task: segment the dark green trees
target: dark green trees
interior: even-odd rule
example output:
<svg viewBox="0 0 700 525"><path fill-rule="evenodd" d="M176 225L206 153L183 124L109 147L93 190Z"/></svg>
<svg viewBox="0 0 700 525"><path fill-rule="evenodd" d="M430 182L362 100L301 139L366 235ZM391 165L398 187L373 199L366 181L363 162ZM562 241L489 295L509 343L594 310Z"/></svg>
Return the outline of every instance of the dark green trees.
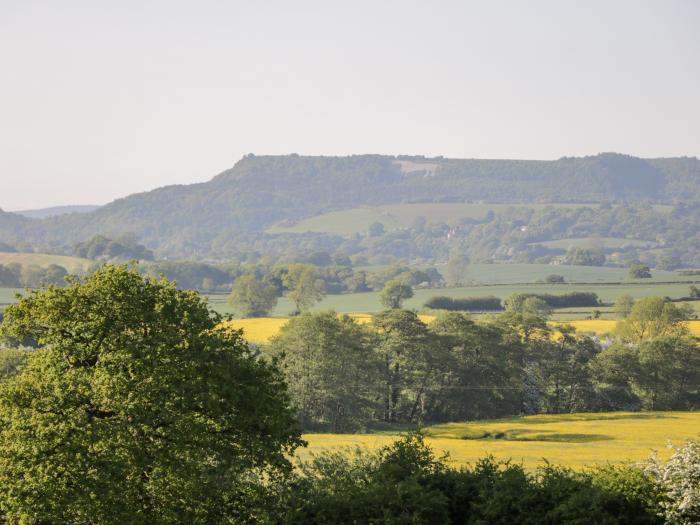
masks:
<svg viewBox="0 0 700 525"><path fill-rule="evenodd" d="M9 520L31 523L67 523L134 524L243 522L249 519L261 477L273 478L288 469L287 455L301 443L282 379L275 368L256 360L237 333L220 330L219 321L195 292L178 291L173 283L144 278L125 267L105 266L83 283L33 293L7 309L1 333L17 339L34 338L42 347L28 358L21 373L0 384L0 506Z"/></svg>

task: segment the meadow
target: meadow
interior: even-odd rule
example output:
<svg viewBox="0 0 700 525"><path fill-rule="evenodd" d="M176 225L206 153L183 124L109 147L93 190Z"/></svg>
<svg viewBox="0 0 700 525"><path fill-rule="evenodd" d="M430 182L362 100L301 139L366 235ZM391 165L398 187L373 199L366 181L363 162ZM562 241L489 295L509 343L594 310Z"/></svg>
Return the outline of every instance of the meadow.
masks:
<svg viewBox="0 0 700 525"><path fill-rule="evenodd" d="M529 416L497 420L451 423L427 427L428 442L437 453L447 452L451 463L456 466L470 464L487 455L492 455L498 459L522 463L527 469L542 466L547 462L579 469L598 464L645 461L654 450L662 458L668 457L670 450L666 447L668 443L679 444L688 439L700 437L700 412L656 412L634 413L616 412L612 413L595 413ZM372 434L308 434L303 437L309 442L308 448L300 451L302 459L329 450L350 450L358 447L374 449L396 440L397 434L381 432Z"/></svg>
<svg viewBox="0 0 700 525"><path fill-rule="evenodd" d="M78 257L35 253L0 252L0 265L5 265L13 263L18 263L22 265L36 265L44 268L52 264L56 264L62 266L70 273L84 273L94 262L92 260Z"/></svg>
<svg viewBox="0 0 700 525"><path fill-rule="evenodd" d="M691 278L685 277L686 281L679 280L666 282L651 280L555 284L534 283L528 284L502 284L478 285L450 288L426 289L415 289L413 297L404 303L405 308L420 310L428 299L438 295L459 298L493 296L503 299L514 293L535 293L564 294L572 292L595 292L604 303L612 303L622 295L628 294L637 299L648 296L655 296L677 298L688 297L690 282L700 282L697 277ZM377 312L383 309L377 292L366 292L329 295L314 306L313 310L334 310L340 313L353 313L357 312L368 313ZM234 310L228 304L228 296L224 294L209 294L209 300L212 308L222 314L233 314ZM295 309L293 305L286 297L281 297L271 313L273 317L286 316ZM590 316L592 308L571 310L565 318L577 318ZM601 312L612 316L610 308L600 308ZM571 311L581 311L585 313L573 315Z"/></svg>
<svg viewBox="0 0 700 525"><path fill-rule="evenodd" d="M555 204L438 203L408 203L379 206L365 206L322 214L291 223L287 222L279 223L267 229L267 233L300 233L313 232L334 234L343 236L366 233L370 225L375 222L382 223L387 230L410 227L418 218L424 218L428 221L455 223L462 219L483 220L489 212L499 213L513 207L523 207L538 210L548 207L568 208L597 207L597 204L573 204L569 203ZM671 206L654 206L658 211L669 211Z"/></svg>

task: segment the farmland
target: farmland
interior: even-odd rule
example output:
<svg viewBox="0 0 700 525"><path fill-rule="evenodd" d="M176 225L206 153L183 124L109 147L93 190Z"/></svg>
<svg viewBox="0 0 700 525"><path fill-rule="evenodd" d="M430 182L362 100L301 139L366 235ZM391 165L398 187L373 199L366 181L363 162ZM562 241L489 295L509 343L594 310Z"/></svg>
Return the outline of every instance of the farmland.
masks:
<svg viewBox="0 0 700 525"><path fill-rule="evenodd" d="M46 267L52 264L63 266L69 273L81 273L87 270L95 261L78 257L35 253L0 252L0 265L5 265L13 263L17 263L23 265L36 265L42 267Z"/></svg>
<svg viewBox="0 0 700 525"><path fill-rule="evenodd" d="M227 322L228 326L237 329L243 329L245 338L254 343L265 343L278 334L281 328L288 322L289 318L284 317L264 318L238 319ZM599 319L591 320L584 319L580 320L558 320L551 323L555 327L561 324L572 325L578 332L591 333L601 335L613 332L617 321L609 319ZM700 321L696 320L686 322L691 334L700 337ZM353 314L351 316L361 323L369 322L371 318L369 315ZM435 317L428 315L420 315L421 320L426 323L430 323Z"/></svg>
<svg viewBox="0 0 700 525"><path fill-rule="evenodd" d="M616 237L603 237L601 238L569 238L531 243L554 249L566 250L571 247L575 247L586 248L596 246L606 249L615 249L627 246L631 246L645 248L652 246L654 242Z"/></svg>
<svg viewBox="0 0 700 525"><path fill-rule="evenodd" d="M453 465L466 465L490 454L501 460L511 459L530 468L544 465L544 459L553 464L579 468L597 464L644 461L654 451L658 451L660 457L668 457L669 451L665 447L670 442L677 444L700 435L700 412L661 412L629 413L617 412L613 413L597 413L530 416L498 420L451 423L427 427L428 443L438 452L448 452ZM310 446L301 455L317 454L327 450L340 450L357 447L377 448L397 438L395 434L377 433L373 434L310 434L304 435Z"/></svg>
<svg viewBox="0 0 700 525"><path fill-rule="evenodd" d="M562 294L573 292L595 292L603 302L611 303L621 295L628 294L635 298L655 296L678 298L688 296L689 284L680 282L658 283L644 282L577 284L504 284L432 289L417 289L414 296L405 302L405 307L420 310L429 298L439 295L455 298L494 296L504 299L514 293L539 293ZM357 312L370 313L379 311L383 309L377 293L373 292L327 295L313 310L334 310L340 313L353 313ZM211 294L209 297L212 308L223 314L233 313L233 309L227 304L227 294ZM286 297L281 297L271 316L286 316L295 308Z"/></svg>
<svg viewBox="0 0 700 525"><path fill-rule="evenodd" d="M284 222L273 225L266 232L275 234L315 232L347 236L359 233L366 233L370 225L375 222L382 223L387 230L410 227L418 218L424 218L428 221L455 223L462 219L483 220L489 212L498 213L514 207L525 207L535 210L541 210L547 207L569 208L596 207L598 204L544 204L532 203L526 204L474 203L409 203L378 206L365 206L327 213L304 219L294 223ZM657 211L664 212L671 210L670 206L659 205L654 207Z"/></svg>

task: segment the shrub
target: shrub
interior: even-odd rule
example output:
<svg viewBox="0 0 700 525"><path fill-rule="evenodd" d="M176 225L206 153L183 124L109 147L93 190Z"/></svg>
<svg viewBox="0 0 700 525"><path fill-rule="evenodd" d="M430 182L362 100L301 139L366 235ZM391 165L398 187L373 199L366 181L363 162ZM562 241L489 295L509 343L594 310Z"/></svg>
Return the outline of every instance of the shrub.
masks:
<svg viewBox="0 0 700 525"><path fill-rule="evenodd" d="M444 296L436 296L425 302L424 306L428 308L455 311L502 311L503 307L499 298L491 296L485 297L477 297L456 299Z"/></svg>

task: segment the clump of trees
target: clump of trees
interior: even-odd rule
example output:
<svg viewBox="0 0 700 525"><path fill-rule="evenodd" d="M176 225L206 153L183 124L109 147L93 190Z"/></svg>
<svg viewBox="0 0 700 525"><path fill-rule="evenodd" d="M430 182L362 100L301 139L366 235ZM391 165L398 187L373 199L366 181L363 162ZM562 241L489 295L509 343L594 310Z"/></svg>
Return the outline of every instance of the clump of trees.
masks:
<svg viewBox="0 0 700 525"><path fill-rule="evenodd" d="M500 311L504 309L500 299L492 296L484 297L460 298L453 298L445 296L437 296L431 298L424 303L424 307L438 310L461 311Z"/></svg>
<svg viewBox="0 0 700 525"><path fill-rule="evenodd" d="M500 417L509 415L607 410L655 410L700 408L700 398L694 385L700 384L700 354L697 342L688 333L684 322L689 312L657 297L638 301L625 319L620 321L612 341L601 343L599 339L576 333L572 328L558 327L556 336L546 320L552 308L540 298L531 296L510 304L506 312L487 321L476 322L463 313L445 312L428 326L413 312L393 308L374 316L370 325L361 325L349 318L335 319L334 313L308 314L292 321L263 350L263 354L280 358L303 424L309 428L366 428L381 422L414 423ZM327 400L346 399L344 403L329 404Z"/></svg>
<svg viewBox="0 0 700 525"><path fill-rule="evenodd" d="M572 247L568 250L563 263L570 265L595 266L601 266L605 264L606 258L604 251L599 248L590 248Z"/></svg>
<svg viewBox="0 0 700 525"><path fill-rule="evenodd" d="M154 253L143 245L138 243L135 235L131 233L127 233L121 235L114 239L111 239L102 235L97 235L87 241L79 243L75 246L73 251L76 256L96 260L154 260Z"/></svg>
<svg viewBox="0 0 700 525"><path fill-rule="evenodd" d="M59 286L65 285L65 279L68 275L68 271L63 266L56 264L51 264L45 267L34 264L27 264L12 263L5 265L0 265L0 287L17 287L38 288L42 286L53 284Z"/></svg>

